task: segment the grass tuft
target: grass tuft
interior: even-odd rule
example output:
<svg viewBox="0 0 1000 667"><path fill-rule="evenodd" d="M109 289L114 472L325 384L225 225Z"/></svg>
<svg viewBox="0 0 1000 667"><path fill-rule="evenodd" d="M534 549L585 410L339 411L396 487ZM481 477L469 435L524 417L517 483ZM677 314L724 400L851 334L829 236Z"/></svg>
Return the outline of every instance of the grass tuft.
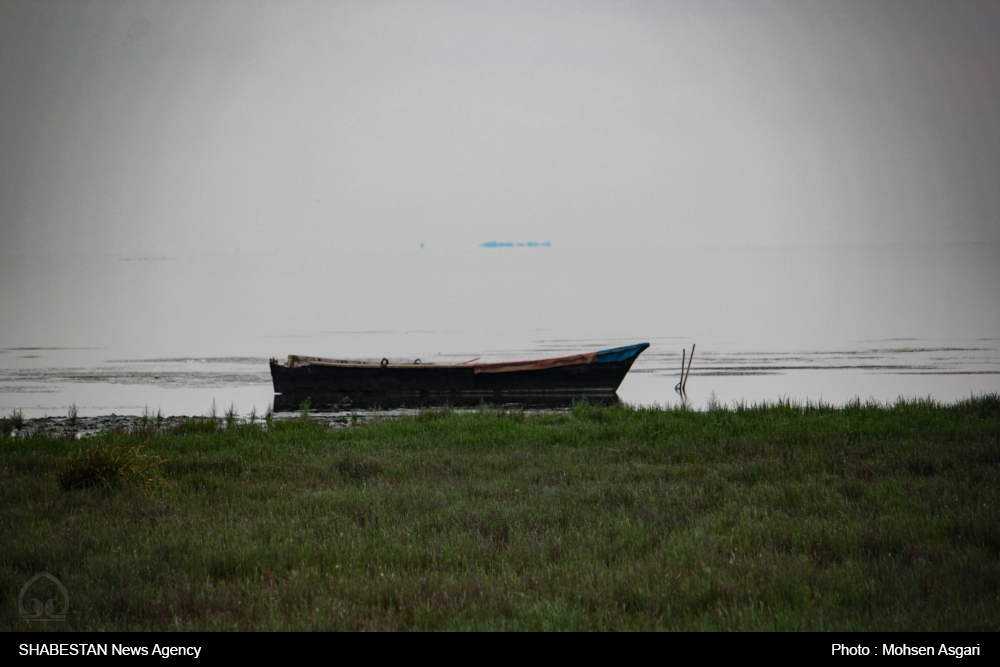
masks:
<svg viewBox="0 0 1000 667"><path fill-rule="evenodd" d="M124 485L132 485L148 489L158 486L163 480L160 467L164 460L146 451L140 446L125 446L102 443L72 452L59 463L58 474L60 487L66 491L99 486L109 489L114 489Z"/></svg>
<svg viewBox="0 0 1000 667"><path fill-rule="evenodd" d="M206 417L191 417L185 419L170 429L170 432L175 435L200 434L215 434L218 430L218 424L217 420Z"/></svg>
<svg viewBox="0 0 1000 667"><path fill-rule="evenodd" d="M335 466L338 471L349 478L356 481L366 481L376 477L384 472L385 466L380 462L376 460L366 458L362 459L355 456L347 455L338 460Z"/></svg>
<svg viewBox="0 0 1000 667"><path fill-rule="evenodd" d="M238 424L239 416L238 412L235 408L234 404L231 403L230 407L229 407L224 414L224 418L227 429L230 429L234 427Z"/></svg>
<svg viewBox="0 0 1000 667"><path fill-rule="evenodd" d="M21 410L15 409L9 416L0 420L0 433L8 437L13 430L19 430L23 429L25 424L23 414Z"/></svg>

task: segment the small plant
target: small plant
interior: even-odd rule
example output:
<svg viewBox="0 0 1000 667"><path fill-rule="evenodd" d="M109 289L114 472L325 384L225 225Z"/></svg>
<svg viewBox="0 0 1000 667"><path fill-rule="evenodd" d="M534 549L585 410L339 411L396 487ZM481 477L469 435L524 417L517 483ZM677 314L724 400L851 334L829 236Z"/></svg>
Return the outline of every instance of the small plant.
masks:
<svg viewBox="0 0 1000 667"><path fill-rule="evenodd" d="M237 425L238 421L238 413L235 408L234 404L231 403L230 407L225 411L224 417L227 429L232 428Z"/></svg>
<svg viewBox="0 0 1000 667"><path fill-rule="evenodd" d="M253 426L256 422L257 416L255 405L251 408L251 411L248 416L248 421L249 425Z"/></svg>
<svg viewBox="0 0 1000 667"><path fill-rule="evenodd" d="M78 411L77 407L74 402L70 407L68 411L68 421L71 426L75 426L77 422L78 416Z"/></svg>
<svg viewBox="0 0 1000 667"><path fill-rule="evenodd" d="M306 398L300 405L300 418L305 421L309 421L309 412L311 405L311 398Z"/></svg>
<svg viewBox="0 0 1000 667"><path fill-rule="evenodd" d="M708 411L717 411L723 409L723 405L719 402L716 394L713 389L711 392L706 405Z"/></svg>
<svg viewBox="0 0 1000 667"><path fill-rule="evenodd" d="M209 419L218 420L216 402L213 398L212 406L208 415Z"/></svg>
<svg viewBox="0 0 1000 667"><path fill-rule="evenodd" d="M273 411L273 404L269 403L263 418L268 427L270 427L273 421L274 412Z"/></svg>
<svg viewBox="0 0 1000 667"><path fill-rule="evenodd" d="M14 409L9 417L0 419L0 430L6 437L14 430L20 430L24 428L25 423L22 411Z"/></svg>
<svg viewBox="0 0 1000 667"><path fill-rule="evenodd" d="M155 417L149 408L145 406L142 414L138 422L134 423L125 431L134 435L148 438L154 436L157 431L157 425L155 422Z"/></svg>
<svg viewBox="0 0 1000 667"><path fill-rule="evenodd" d="M350 425L352 426L356 425L358 420L358 416L356 411L352 411L350 417Z"/></svg>
<svg viewBox="0 0 1000 667"><path fill-rule="evenodd" d="M102 444L73 452L59 463L58 474L59 482L62 489L69 490L100 486L110 490L128 484L150 489L160 484L164 480L159 468L164 461L158 457L144 451L142 447L130 447Z"/></svg>
<svg viewBox="0 0 1000 667"><path fill-rule="evenodd" d="M158 406L158 409L156 414L156 418L157 426L161 428L164 420L164 417L160 408Z"/></svg>

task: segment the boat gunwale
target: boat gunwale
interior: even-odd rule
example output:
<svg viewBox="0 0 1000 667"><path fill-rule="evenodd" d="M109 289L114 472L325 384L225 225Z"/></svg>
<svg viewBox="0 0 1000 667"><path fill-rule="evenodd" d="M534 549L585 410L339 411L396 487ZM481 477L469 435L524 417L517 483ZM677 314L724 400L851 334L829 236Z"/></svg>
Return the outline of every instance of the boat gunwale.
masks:
<svg viewBox="0 0 1000 667"><path fill-rule="evenodd" d="M388 368L465 368L472 369L473 365L453 364L442 364L429 362L427 363L422 362L418 364L410 363L389 363L382 365L378 362L342 361L301 361L293 365L283 364L275 364L279 366L292 369L303 368L309 366L356 368L383 369Z"/></svg>
<svg viewBox="0 0 1000 667"><path fill-rule="evenodd" d="M528 360L502 361L474 364L470 362L463 362L451 364L430 362L410 363L394 363L389 361L384 365L377 361L342 360L314 357L301 357L291 354L286 362L282 364L273 359L271 364L290 369L295 369L310 366L381 369L394 368L425 368L448 369L453 368L470 369L479 372L490 372L488 369L504 367L516 367L522 365L542 364L571 365L596 363L597 351L583 354L568 355L562 357ZM581 360L588 357L585 361Z"/></svg>
<svg viewBox="0 0 1000 667"><path fill-rule="evenodd" d="M285 362L280 362L274 358L270 359L270 363L275 366L290 369L300 368L312 365L334 367L369 368L384 368L388 367L399 368L414 368L425 367L438 368L471 367L470 362L462 362L454 364L445 364L432 362L406 363L391 362L386 359L387 363L384 367L380 361L374 360L369 361L361 360L347 360L299 355L289 355Z"/></svg>
<svg viewBox="0 0 1000 667"><path fill-rule="evenodd" d="M342 360L329 358L294 355L289 355L285 363L278 363L276 359L270 359L272 365L290 369L304 368L310 366L368 369L415 369L420 368L439 369L471 369L475 374L484 373L488 374L537 370L575 365L586 365L606 363L602 356L617 353L625 353L626 358L633 360L649 346L648 342L640 344L590 352L539 359L473 363L482 357L459 363L412 362L406 363L394 363L385 358L381 361Z"/></svg>

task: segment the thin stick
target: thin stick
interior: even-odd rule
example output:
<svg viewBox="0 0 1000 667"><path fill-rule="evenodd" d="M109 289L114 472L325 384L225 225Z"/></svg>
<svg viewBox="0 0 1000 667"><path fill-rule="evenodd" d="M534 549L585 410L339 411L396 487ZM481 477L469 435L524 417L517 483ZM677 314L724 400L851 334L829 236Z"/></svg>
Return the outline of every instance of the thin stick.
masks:
<svg viewBox="0 0 1000 667"><path fill-rule="evenodd" d="M682 356L681 373L680 380L676 386L675 385L675 390L679 392L683 391L684 374L686 354L686 348L682 350Z"/></svg>
<svg viewBox="0 0 1000 667"><path fill-rule="evenodd" d="M682 389L686 394L686 385L689 378L691 366L692 363L696 345L694 343L692 346L692 353L688 359L688 363L687 372L684 378Z"/></svg>
<svg viewBox="0 0 1000 667"><path fill-rule="evenodd" d="M463 362L459 362L459 363L455 365L462 365L474 362L481 358L482 357L477 357Z"/></svg>

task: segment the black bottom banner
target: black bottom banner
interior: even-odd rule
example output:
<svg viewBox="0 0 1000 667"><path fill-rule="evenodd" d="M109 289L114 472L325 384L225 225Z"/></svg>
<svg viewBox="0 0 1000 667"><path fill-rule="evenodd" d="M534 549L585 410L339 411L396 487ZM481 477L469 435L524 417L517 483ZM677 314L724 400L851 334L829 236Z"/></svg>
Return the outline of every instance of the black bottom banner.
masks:
<svg viewBox="0 0 1000 667"><path fill-rule="evenodd" d="M594 659L594 650L637 651L645 645L664 658L690 656L697 659L756 656L768 660L779 659L808 660L819 659L935 657L998 661L998 635L983 633L830 633L684 633L648 634L595 634L569 639L564 635L518 634L507 636L500 645L491 643L488 656L523 659L523 648L550 648ZM331 648L341 651L352 646L380 651L405 650L439 640L441 633L403 633L394 635L305 633L107 633L53 632L41 627L22 632L6 633L0 641L0 657L29 659L41 657L162 658L193 660L313 659L311 655L331 657ZM482 641L475 633L448 635L449 650L468 642Z"/></svg>

